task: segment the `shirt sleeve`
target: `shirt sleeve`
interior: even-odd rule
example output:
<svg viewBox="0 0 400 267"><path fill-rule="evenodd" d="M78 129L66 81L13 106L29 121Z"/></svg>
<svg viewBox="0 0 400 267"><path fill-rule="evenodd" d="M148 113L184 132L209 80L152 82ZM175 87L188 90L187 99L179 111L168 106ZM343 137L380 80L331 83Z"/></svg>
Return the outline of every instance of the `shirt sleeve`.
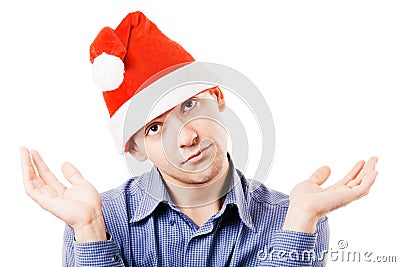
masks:
<svg viewBox="0 0 400 267"><path fill-rule="evenodd" d="M259 266L274 266L307 267L305 266L319 267L326 266L326 255L328 250L329 240L329 229L327 219L327 217L324 217L318 222L316 232L317 233L313 234L292 231L280 230L275 232L267 249L267 251L263 251L262 260Z"/></svg>
<svg viewBox="0 0 400 267"><path fill-rule="evenodd" d="M106 267L121 267L125 266L121 257L119 248L114 242L110 236L108 240L95 242L81 243L74 241L74 233L72 228L67 225L65 229L64 238L63 261L63 267L93 266L98 267L102 266Z"/></svg>

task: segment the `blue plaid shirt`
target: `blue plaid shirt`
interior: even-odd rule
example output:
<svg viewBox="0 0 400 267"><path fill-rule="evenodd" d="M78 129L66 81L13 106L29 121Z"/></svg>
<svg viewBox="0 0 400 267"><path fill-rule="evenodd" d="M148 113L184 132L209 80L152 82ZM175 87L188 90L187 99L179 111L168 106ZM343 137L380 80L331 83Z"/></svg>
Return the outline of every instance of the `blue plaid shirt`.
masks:
<svg viewBox="0 0 400 267"><path fill-rule="evenodd" d="M287 195L268 189L261 183L256 190L250 190L250 183L239 170L234 169L233 164L230 160L230 177L232 186L227 194L222 208L205 223L200 228L176 207L170 198L157 168L153 167L150 172L131 179L119 187L102 194L103 212L108 240L96 242L82 243L75 242L73 229L67 225L65 230L63 266L222 266L325 266L329 234L327 218L322 218L318 223L316 233L312 234L281 230L289 202Z"/></svg>

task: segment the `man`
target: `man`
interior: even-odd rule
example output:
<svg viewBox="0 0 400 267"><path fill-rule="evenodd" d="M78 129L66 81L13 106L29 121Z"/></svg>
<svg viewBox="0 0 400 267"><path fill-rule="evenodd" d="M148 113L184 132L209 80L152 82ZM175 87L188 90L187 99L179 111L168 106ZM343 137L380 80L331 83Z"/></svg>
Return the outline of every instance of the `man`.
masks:
<svg viewBox="0 0 400 267"><path fill-rule="evenodd" d="M325 189L321 187L330 174L329 168L325 166L319 169L307 180L297 185L288 197L281 193L268 189L262 183L254 190L250 190L249 183L241 172L236 169L227 148L227 134L220 114L225 108L224 95L218 86L188 84L173 92L161 84L174 75L188 74L196 65L193 58L181 47L161 33L156 26L139 11L128 15L115 30L104 28L91 46L91 58L94 65L102 64L114 66L112 71L100 67L100 74L95 74L104 90L103 94L111 117L110 127L119 151L128 153L140 161L148 159L155 165L150 172L133 178L117 188L99 195L94 187L84 179L76 168L68 162L63 165L63 173L72 186L67 188L57 180L36 151L21 148L21 157L25 190L38 204L68 224L65 233L65 266L323 266L326 260L324 251L328 249L328 226L326 214L367 194L377 175L375 167L378 158L372 157L366 164L360 160L341 181ZM141 114L146 103L152 107L149 113ZM150 100L154 93L160 101L155 104ZM121 62L124 74L118 74ZM115 72L113 77L104 77L111 72Z"/></svg>

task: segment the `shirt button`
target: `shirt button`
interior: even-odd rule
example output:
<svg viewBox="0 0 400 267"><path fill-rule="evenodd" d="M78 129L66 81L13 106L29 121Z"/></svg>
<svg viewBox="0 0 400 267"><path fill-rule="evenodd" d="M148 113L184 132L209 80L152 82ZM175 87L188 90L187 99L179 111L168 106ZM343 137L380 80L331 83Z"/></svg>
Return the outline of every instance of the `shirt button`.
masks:
<svg viewBox="0 0 400 267"><path fill-rule="evenodd" d="M111 260L113 262L118 262L120 259L119 255L115 255Z"/></svg>
<svg viewBox="0 0 400 267"><path fill-rule="evenodd" d="M171 219L170 221L169 219L169 223L171 226L175 224L175 220Z"/></svg>

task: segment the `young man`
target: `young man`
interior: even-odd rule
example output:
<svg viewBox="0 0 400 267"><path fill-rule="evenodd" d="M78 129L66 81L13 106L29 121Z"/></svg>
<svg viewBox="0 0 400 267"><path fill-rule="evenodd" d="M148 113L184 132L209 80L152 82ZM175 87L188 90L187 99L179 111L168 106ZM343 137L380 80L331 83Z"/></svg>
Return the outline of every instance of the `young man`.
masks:
<svg viewBox="0 0 400 267"><path fill-rule="evenodd" d="M377 175L375 167L378 158L372 157L366 164L360 160L341 181L325 189L321 187L331 173L326 165L317 170L311 177L294 188L289 197L281 193L268 189L262 183L254 190L250 190L248 180L235 168L227 147L227 135L221 116L225 106L223 93L218 86L198 86L190 85L169 97L165 87L153 86L169 77L187 72L194 64L194 59L180 46L163 35L154 24L139 12L128 14L115 31L109 28L103 29L91 46L91 55L94 65L116 63L114 70L121 69L117 66L121 62L125 73L121 76L116 70L113 78L104 78L104 73L95 76L102 80L105 100L111 116L111 129L119 150L130 154L139 161L150 160L154 165L150 172L131 179L119 187L99 195L94 187L83 178L77 169L67 162L63 166L63 173L72 186L67 188L53 175L37 152L21 148L21 159L26 193L43 208L66 222L64 266L325 266L329 235L326 214L367 194ZM150 113L140 114L145 103L155 108ZM150 99L154 92L160 101L154 105Z"/></svg>

